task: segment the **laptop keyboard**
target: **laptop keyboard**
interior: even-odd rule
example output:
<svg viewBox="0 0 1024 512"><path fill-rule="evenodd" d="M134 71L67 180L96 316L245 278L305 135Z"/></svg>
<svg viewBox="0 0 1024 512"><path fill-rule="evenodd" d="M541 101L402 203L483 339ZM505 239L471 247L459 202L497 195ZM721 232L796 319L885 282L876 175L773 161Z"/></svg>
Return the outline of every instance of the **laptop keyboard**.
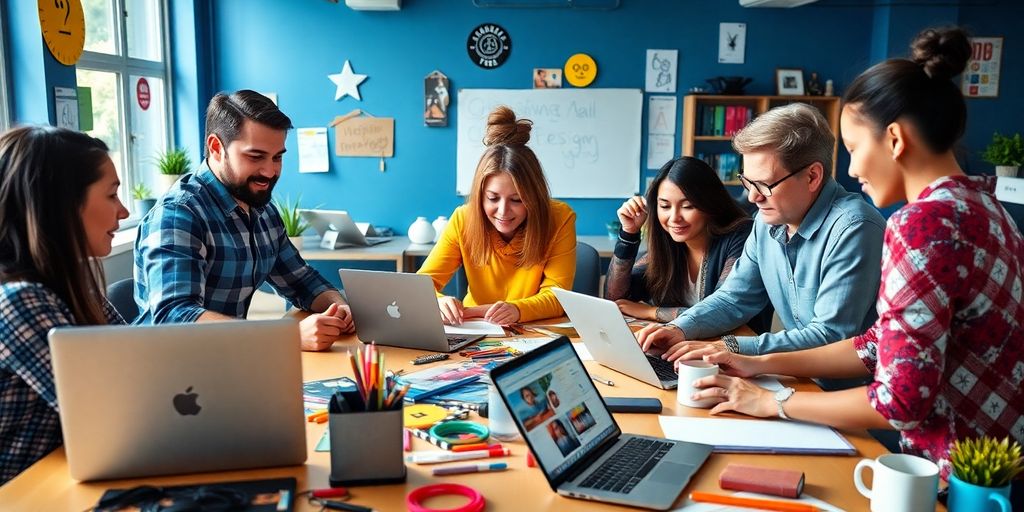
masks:
<svg viewBox="0 0 1024 512"><path fill-rule="evenodd" d="M619 493L627 494L656 466L672 447L673 443L664 442L641 438L631 438L579 485L583 487Z"/></svg>
<svg viewBox="0 0 1024 512"><path fill-rule="evenodd" d="M678 376L674 367L674 363L649 354L645 354L648 360L658 377L662 380L677 380Z"/></svg>

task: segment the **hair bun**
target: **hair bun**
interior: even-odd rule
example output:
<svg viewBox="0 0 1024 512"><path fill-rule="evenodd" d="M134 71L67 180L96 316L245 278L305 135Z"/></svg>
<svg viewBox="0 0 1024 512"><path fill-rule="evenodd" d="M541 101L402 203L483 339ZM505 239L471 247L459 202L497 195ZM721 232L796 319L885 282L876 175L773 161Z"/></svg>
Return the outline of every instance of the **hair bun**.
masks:
<svg viewBox="0 0 1024 512"><path fill-rule="evenodd" d="M496 144L517 145L524 145L529 141L532 121L524 119L517 119L515 114L508 106L498 106L489 114L483 142L488 147Z"/></svg>
<svg viewBox="0 0 1024 512"><path fill-rule="evenodd" d="M926 29L915 38L911 45L911 60L920 65L931 78L941 80L947 80L960 73L964 70L971 55L971 46L966 32L957 26L948 28Z"/></svg>

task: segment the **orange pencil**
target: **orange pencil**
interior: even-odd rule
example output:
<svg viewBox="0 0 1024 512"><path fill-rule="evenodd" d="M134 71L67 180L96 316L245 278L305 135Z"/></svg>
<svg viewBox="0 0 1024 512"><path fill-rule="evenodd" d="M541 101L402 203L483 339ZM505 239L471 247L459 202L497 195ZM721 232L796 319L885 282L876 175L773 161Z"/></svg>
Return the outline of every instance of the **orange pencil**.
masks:
<svg viewBox="0 0 1024 512"><path fill-rule="evenodd" d="M328 421L330 416L325 414L325 415L315 418L315 423L320 424L321 424Z"/></svg>
<svg viewBox="0 0 1024 512"><path fill-rule="evenodd" d="M729 505L733 505L743 507L786 512L819 512L819 508L811 504L785 501L741 497L704 492L695 491L690 494L690 499L696 502L702 502Z"/></svg>
<svg viewBox="0 0 1024 512"><path fill-rule="evenodd" d="M308 422L314 422L317 418L327 416L329 412L325 409L323 409L310 414L306 417Z"/></svg>
<svg viewBox="0 0 1024 512"><path fill-rule="evenodd" d="M452 452L459 452L481 450L487 450L495 448L499 449L503 447L500 443L496 444L478 443L473 443L475 444L457 445L453 446L451 449Z"/></svg>

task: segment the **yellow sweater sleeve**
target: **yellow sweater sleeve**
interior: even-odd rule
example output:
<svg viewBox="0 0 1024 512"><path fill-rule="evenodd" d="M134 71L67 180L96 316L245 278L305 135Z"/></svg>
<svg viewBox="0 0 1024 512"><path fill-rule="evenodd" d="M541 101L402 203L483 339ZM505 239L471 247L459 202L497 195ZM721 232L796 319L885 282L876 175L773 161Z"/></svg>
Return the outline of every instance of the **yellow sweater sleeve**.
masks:
<svg viewBox="0 0 1024 512"><path fill-rule="evenodd" d="M441 292L454 274L462 265L462 244L461 237L464 221L464 207L459 206L453 213L452 217L433 248L417 273L429 275L434 283L435 291L438 297L444 296Z"/></svg>
<svg viewBox="0 0 1024 512"><path fill-rule="evenodd" d="M576 270L576 233L575 226L576 214L568 205L555 201L553 211L556 230L549 248L547 259L541 264L543 275L538 292L532 296L508 301L519 309L521 322L562 316L565 312L551 289L555 287L571 290Z"/></svg>

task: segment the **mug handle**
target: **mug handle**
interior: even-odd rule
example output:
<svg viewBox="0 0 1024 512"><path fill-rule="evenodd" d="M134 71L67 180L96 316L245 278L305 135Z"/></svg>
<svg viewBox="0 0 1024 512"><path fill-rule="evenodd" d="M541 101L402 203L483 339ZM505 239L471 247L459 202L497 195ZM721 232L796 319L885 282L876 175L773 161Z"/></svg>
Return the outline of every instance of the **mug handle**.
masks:
<svg viewBox="0 0 1024 512"><path fill-rule="evenodd" d="M1006 497L1001 494L995 492L991 492L988 496L988 501L992 501L996 502L999 506L1002 512L1012 512L1012 507L1009 501Z"/></svg>
<svg viewBox="0 0 1024 512"><path fill-rule="evenodd" d="M874 472L874 461L870 459L863 459L855 466L853 478L855 486L860 494L870 500L872 499L872 489L867 488L862 479L863 468L871 467L873 474Z"/></svg>

